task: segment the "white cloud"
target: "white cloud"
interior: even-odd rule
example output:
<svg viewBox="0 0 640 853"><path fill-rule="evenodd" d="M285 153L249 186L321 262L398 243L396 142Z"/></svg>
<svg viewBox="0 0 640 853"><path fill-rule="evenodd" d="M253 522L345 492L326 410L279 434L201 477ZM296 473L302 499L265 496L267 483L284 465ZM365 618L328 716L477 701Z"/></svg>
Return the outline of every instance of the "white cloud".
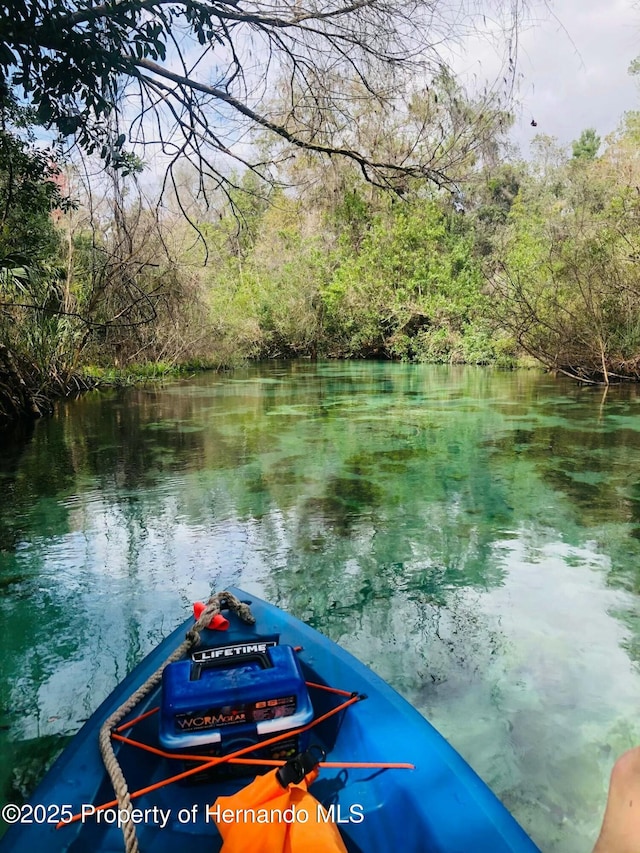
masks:
<svg viewBox="0 0 640 853"><path fill-rule="evenodd" d="M552 9L556 16L526 30L521 36L519 61L521 106L514 136L525 154L529 142L537 131L557 137L562 144L568 144L587 127L594 127L603 138L617 127L624 112L640 106L640 94L635 80L628 75L628 67L632 59L640 53L640 9L629 0L557 0ZM537 129L530 126L532 117L537 123Z"/></svg>
<svg viewBox="0 0 640 853"><path fill-rule="evenodd" d="M526 157L530 141L538 132L557 137L561 144L568 146L586 127L594 127L603 138L617 128L624 111L640 108L640 93L637 82L628 75L629 64L640 52L640 6L632 0L556 0L545 9L544 0L540 0L536 8L530 8L530 20L520 29L517 55L518 65L516 120L512 138ZM466 40L454 60L454 68L470 81L502 81L504 57L498 50L498 25L489 23L484 31ZM532 119L538 124L531 127Z"/></svg>

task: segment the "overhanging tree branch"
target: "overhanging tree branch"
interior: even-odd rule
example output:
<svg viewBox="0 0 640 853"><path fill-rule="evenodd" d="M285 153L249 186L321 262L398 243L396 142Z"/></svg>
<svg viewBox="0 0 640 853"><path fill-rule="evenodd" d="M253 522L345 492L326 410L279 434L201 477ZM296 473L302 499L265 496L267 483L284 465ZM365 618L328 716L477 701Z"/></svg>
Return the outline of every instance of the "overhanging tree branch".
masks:
<svg viewBox="0 0 640 853"><path fill-rule="evenodd" d="M132 154L148 146L148 123L152 117L158 128L152 139L172 159L178 150L223 183L230 173L224 157L256 169L264 159L249 153L242 136L253 128L300 150L344 157L357 164L367 181L389 190L404 191L407 179L427 180L445 188L455 188L460 166L477 149L489 123L497 131L498 99L491 89L479 100L486 106L455 115L446 104L418 118L407 107L415 93L447 74L447 43L462 39L482 18L474 0L299 0L293 5L283 0L211 0L131 0L93 5L91 0L9 0L7 20L0 31L0 70L5 86L20 86L36 108L40 121L75 139L88 153L99 152L106 163L118 168L136 168ZM402 145L396 150L380 151L359 141L357 126L363 101L406 119ZM505 14L505 51L517 42L512 33L526 0L494 0L495 8ZM137 105L134 119L114 96L113 82L117 79ZM118 111L125 132L114 136L109 116ZM513 56L509 53L508 78L516 74Z"/></svg>
<svg viewBox="0 0 640 853"><path fill-rule="evenodd" d="M410 166L388 162L380 162L370 159L356 151L348 148L338 148L306 141L289 132L284 126L274 123L224 91L170 71L149 60L136 60L135 65L179 85L183 90L197 91L210 95L224 102L249 119L297 147L323 154L342 156L352 160L358 164L367 180L382 188L393 188L391 176L395 174L429 179L439 186L446 186L449 182L446 175L438 170L420 166ZM188 103L184 95L180 96L180 90L171 90L177 99L188 109ZM379 173L380 180L372 176Z"/></svg>

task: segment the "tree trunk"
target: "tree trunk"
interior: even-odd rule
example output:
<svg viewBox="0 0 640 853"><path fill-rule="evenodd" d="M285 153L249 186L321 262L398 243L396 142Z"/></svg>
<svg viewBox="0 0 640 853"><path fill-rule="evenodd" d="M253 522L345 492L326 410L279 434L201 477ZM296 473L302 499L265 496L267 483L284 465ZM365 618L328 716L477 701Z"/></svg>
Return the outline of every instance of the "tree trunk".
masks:
<svg viewBox="0 0 640 853"><path fill-rule="evenodd" d="M0 425L24 418L32 419L40 417L45 413L37 402L33 393L28 386L16 365L10 350L4 345L0 343Z"/></svg>

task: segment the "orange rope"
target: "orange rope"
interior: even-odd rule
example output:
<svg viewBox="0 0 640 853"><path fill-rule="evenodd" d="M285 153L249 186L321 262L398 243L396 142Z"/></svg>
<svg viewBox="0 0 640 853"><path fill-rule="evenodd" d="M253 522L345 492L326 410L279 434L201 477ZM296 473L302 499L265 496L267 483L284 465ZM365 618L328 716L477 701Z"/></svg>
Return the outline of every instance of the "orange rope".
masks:
<svg viewBox="0 0 640 853"><path fill-rule="evenodd" d="M321 684L307 681L305 681L306 686L315 688L323 690L332 693L345 696L352 696L354 691L347 691Z"/></svg>
<svg viewBox="0 0 640 853"><path fill-rule="evenodd" d="M116 732L120 732L132 726L146 718L156 713L160 710L160 706L156 706L150 710L127 722L123 724L114 730Z"/></svg>
<svg viewBox="0 0 640 853"><path fill-rule="evenodd" d="M332 762L320 761L317 766L323 768L374 769L415 769L415 765L411 763L397 762ZM263 759L253 759L233 758L227 763L243 765L282 766L287 762L281 760Z"/></svg>
<svg viewBox="0 0 640 853"><path fill-rule="evenodd" d="M212 760L212 755L197 755L172 753L161 750L152 746L114 733L112 736L114 740L133 746L167 759L177 759L189 761L200 761L206 764ZM415 769L415 765L409 763L381 762L319 762L318 766L322 767L402 769ZM226 763L246 765L275 766L273 767L284 766L285 760L249 758L249 759L226 757ZM261 742L258 746L262 746Z"/></svg>
<svg viewBox="0 0 640 853"><path fill-rule="evenodd" d="M117 731L112 734L112 739L138 748L142 750L166 759L180 759L188 761L198 761L207 762L212 759L212 755L198 755L170 753L149 745L118 734Z"/></svg>
<svg viewBox="0 0 640 853"><path fill-rule="evenodd" d="M134 799L170 784L210 769L220 764L254 751L279 742L289 737L304 733L320 723L340 712L360 700L360 695L354 695L349 699L304 726L283 732L267 740L250 745L227 755L215 757L203 764L141 789L130 794L130 800ZM69 825L81 819L82 814L78 813L68 820L57 823L56 828ZM95 811L101 811L118 805L117 799L96 807Z"/></svg>

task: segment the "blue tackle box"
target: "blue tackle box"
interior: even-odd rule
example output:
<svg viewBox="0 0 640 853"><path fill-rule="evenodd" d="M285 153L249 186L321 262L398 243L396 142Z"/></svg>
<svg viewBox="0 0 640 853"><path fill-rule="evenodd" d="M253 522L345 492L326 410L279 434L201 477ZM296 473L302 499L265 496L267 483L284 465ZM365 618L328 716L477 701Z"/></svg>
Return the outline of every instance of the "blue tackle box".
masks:
<svg viewBox="0 0 640 853"><path fill-rule="evenodd" d="M163 747L174 752L198 752L214 756L229 753L306 725L313 719L313 709L303 675L295 652L290 645L278 645L274 640L198 649L187 659L172 663L164 669L162 681L159 739ZM262 749L257 749L242 757L286 759L308 748L309 736L304 733L289 737ZM256 767L236 765L236 772L256 774Z"/></svg>

